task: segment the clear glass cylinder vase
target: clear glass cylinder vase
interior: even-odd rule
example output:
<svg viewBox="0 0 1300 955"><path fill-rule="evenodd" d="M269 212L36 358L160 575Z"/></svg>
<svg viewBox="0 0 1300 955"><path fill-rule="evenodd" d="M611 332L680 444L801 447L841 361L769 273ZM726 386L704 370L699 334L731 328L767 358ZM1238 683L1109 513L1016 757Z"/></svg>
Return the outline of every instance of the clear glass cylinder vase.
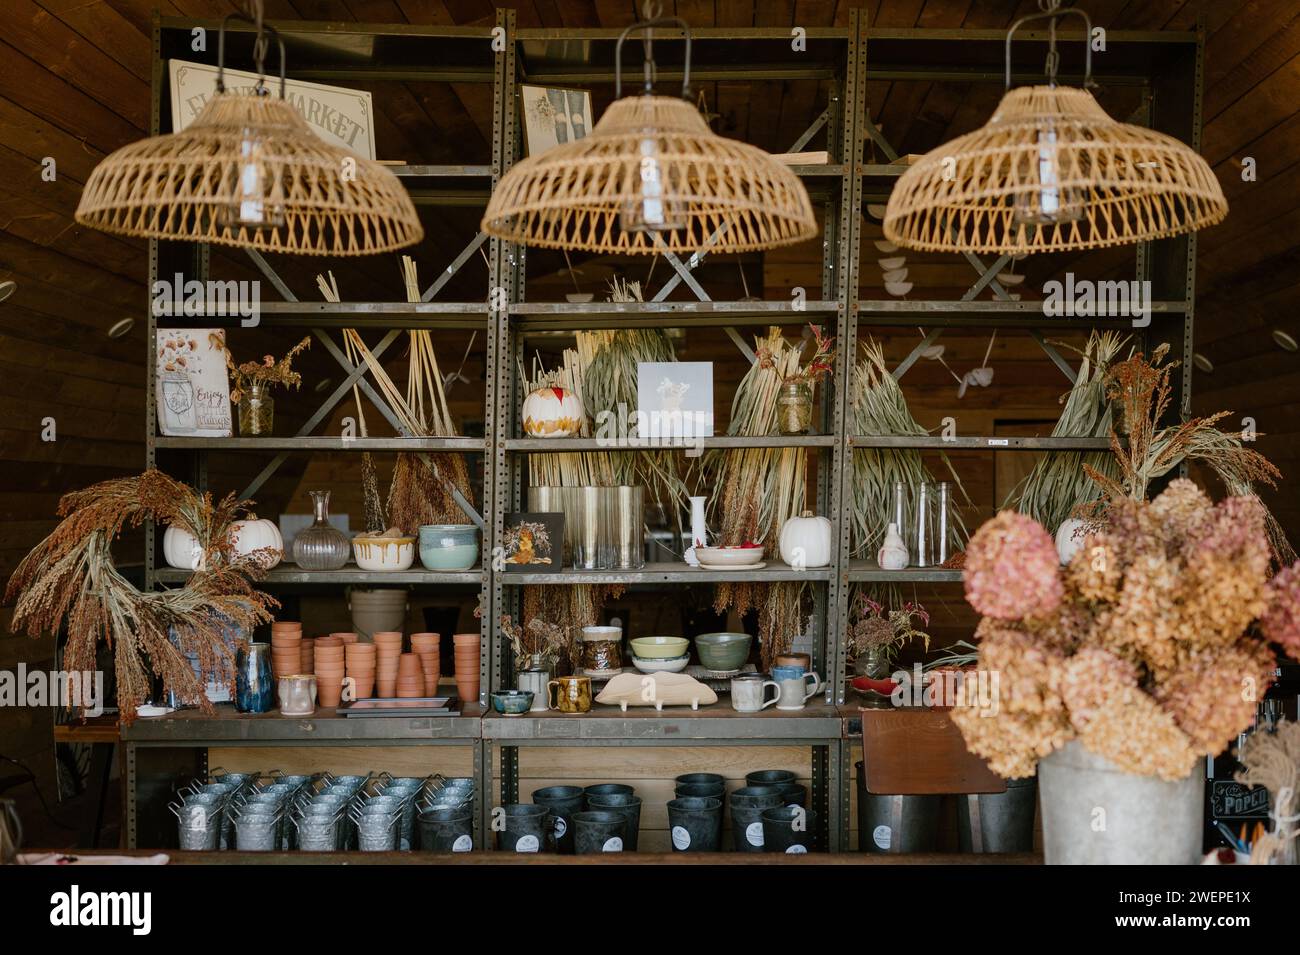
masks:
<svg viewBox="0 0 1300 955"><path fill-rule="evenodd" d="M347 535L329 523L329 491L311 491L314 511L313 524L299 532L294 541L293 550L295 562L304 570L337 570L346 565L351 553L351 546Z"/></svg>
<svg viewBox="0 0 1300 955"><path fill-rule="evenodd" d="M812 426L813 404L812 388L805 382L786 382L782 385L777 401L779 430L782 435L797 435L809 433Z"/></svg>

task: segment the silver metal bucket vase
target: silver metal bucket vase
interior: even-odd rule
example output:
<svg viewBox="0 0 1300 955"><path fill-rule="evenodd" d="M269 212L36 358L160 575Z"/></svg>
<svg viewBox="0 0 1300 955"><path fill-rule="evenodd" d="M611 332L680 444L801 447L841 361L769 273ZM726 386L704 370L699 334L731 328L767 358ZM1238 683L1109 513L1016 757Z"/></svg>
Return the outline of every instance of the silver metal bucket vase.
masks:
<svg viewBox="0 0 1300 955"><path fill-rule="evenodd" d="M1153 777L1126 774L1107 759L1091 753L1075 740L1038 763L1045 861L1049 864L1196 864L1201 858L1204 777L1196 769L1181 781L1169 782Z"/></svg>

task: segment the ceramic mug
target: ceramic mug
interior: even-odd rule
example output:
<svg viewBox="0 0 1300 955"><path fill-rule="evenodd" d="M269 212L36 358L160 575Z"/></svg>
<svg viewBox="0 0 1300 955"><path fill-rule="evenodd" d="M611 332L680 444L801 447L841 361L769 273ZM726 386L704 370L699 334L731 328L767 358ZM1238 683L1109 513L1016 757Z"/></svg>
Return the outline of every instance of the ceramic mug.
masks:
<svg viewBox="0 0 1300 955"><path fill-rule="evenodd" d="M547 685L547 701L550 708L565 713L585 713L590 711L592 706L592 695L591 678L584 676L564 676L549 681Z"/></svg>
<svg viewBox="0 0 1300 955"><path fill-rule="evenodd" d="M758 712L778 702L782 697L782 687L773 680L766 680L760 675L743 675L731 679L731 700L734 711L747 713ZM768 686L774 687L776 691L775 696L770 699L765 699L765 691Z"/></svg>
<svg viewBox="0 0 1300 955"><path fill-rule="evenodd" d="M779 664L771 666L771 675L772 679L778 682L788 679L802 679L804 675L808 672L807 668L801 665L785 665Z"/></svg>
<svg viewBox="0 0 1300 955"><path fill-rule="evenodd" d="M806 701L818 692L820 688L820 680L816 673L805 673L800 677L789 677L779 680L780 698L776 708L784 710L795 710L803 708Z"/></svg>
<svg viewBox="0 0 1300 955"><path fill-rule="evenodd" d="M517 675L517 689L524 691L531 691L534 695L534 701L530 711L538 712L547 710L548 683L550 682L550 671L545 669L528 669L520 671Z"/></svg>

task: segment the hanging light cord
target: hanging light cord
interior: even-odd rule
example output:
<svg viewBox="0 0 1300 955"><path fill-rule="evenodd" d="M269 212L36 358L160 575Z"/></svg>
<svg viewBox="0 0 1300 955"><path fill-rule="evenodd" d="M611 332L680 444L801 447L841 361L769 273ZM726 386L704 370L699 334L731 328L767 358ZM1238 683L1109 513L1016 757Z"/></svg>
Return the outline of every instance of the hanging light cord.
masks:
<svg viewBox="0 0 1300 955"><path fill-rule="evenodd" d="M269 95L265 85L265 60L269 47L270 37L274 37L278 45L280 56L280 81L279 96L283 101L286 90L286 71L285 44L277 30L263 21L263 0L251 0L250 15L238 12L227 15L222 21L218 37L218 68L216 87L218 93L225 93L224 72L224 49L227 24L233 21L241 21L254 27L256 34L253 46L253 61L258 78L254 93L259 96Z"/></svg>
<svg viewBox="0 0 1300 955"><path fill-rule="evenodd" d="M1011 90L1011 46L1014 33L1025 23L1045 19L1049 20L1049 47L1044 70L1050 87L1056 88L1060 60L1057 45L1057 20L1061 17L1072 14L1082 17L1084 21L1085 73L1083 88L1087 89L1096 88L1097 84L1092 80L1091 57L1092 50L1090 41L1092 30L1091 20L1086 11L1076 7L1061 8L1060 0L1037 0L1040 12L1027 15L1014 22L1007 32L1005 43L1005 89Z"/></svg>
<svg viewBox="0 0 1300 955"><path fill-rule="evenodd" d="M631 33L644 31L648 35L642 39L645 52L644 80L644 92L648 94L652 93L656 69L653 59L651 31L654 27L672 25L677 27L685 34L685 53L682 92L682 99L690 100L690 71L692 38L689 26L683 19L673 16L648 16L662 8L657 0L649 0L644 7L647 19L624 28L617 39L615 55L615 99L622 99L621 84L621 53L624 42Z"/></svg>

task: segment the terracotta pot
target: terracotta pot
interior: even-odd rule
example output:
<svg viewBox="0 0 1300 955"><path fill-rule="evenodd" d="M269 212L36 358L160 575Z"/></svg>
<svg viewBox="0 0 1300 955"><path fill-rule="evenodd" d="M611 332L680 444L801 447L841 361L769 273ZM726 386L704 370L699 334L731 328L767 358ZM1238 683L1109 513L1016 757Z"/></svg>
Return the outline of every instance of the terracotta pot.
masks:
<svg viewBox="0 0 1300 955"><path fill-rule="evenodd" d="M319 706L324 707L338 707L341 701L341 685L326 685L318 684L317 695L317 701Z"/></svg>
<svg viewBox="0 0 1300 955"><path fill-rule="evenodd" d="M399 675L411 675L421 673L421 665L420 658L415 653L403 653L399 659Z"/></svg>
<svg viewBox="0 0 1300 955"><path fill-rule="evenodd" d="M271 625L272 632L302 632L302 622L290 621L273 621Z"/></svg>
<svg viewBox="0 0 1300 955"><path fill-rule="evenodd" d="M396 682L393 680L385 681L380 679L376 681L376 690L375 695L380 698L393 698L395 695Z"/></svg>
<svg viewBox="0 0 1300 955"><path fill-rule="evenodd" d="M474 703L478 701L480 681L476 680L472 682L457 680L456 682L458 697L465 703Z"/></svg>
<svg viewBox="0 0 1300 955"><path fill-rule="evenodd" d="M375 693L375 682L373 676L365 678L354 678L355 690L356 699L365 699L374 697Z"/></svg>
<svg viewBox="0 0 1300 955"><path fill-rule="evenodd" d="M330 636L339 638L345 643L356 643L359 639L359 635L355 632L332 632Z"/></svg>
<svg viewBox="0 0 1300 955"><path fill-rule="evenodd" d="M454 645L458 648L462 646L477 645L482 640L482 635L478 632L472 633L453 634Z"/></svg>

